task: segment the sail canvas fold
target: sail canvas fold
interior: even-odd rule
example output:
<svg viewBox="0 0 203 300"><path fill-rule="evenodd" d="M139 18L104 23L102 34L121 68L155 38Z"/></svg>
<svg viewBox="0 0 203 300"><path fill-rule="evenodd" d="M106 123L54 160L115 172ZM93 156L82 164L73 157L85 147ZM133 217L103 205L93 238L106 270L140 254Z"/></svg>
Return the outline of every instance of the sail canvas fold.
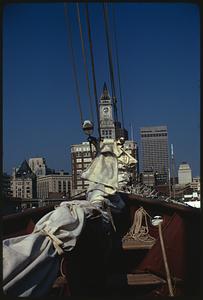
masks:
<svg viewBox="0 0 203 300"><path fill-rule="evenodd" d="M57 276L59 268L59 255L50 236L45 234L46 230L49 232L62 242L61 248L66 252L73 249L80 234L84 226L85 220L85 213L91 215L92 207L84 209L74 201L69 204L65 203L46 215L38 221L32 233L28 235L7 239L3 241L3 289L5 294L24 297L29 296L35 296L33 297L44 295L50 288Z"/></svg>

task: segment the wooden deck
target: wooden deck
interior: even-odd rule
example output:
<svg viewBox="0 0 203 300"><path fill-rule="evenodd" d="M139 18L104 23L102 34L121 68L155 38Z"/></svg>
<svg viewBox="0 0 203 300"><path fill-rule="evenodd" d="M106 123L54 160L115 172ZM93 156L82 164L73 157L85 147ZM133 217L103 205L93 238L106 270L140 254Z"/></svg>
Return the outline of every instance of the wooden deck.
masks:
<svg viewBox="0 0 203 300"><path fill-rule="evenodd" d="M163 284L167 282L164 279L157 276L153 274L149 273L140 273L142 274L137 273L135 274L127 274L128 285L138 286L141 285L152 285Z"/></svg>
<svg viewBox="0 0 203 300"><path fill-rule="evenodd" d="M127 240L122 242L122 248L125 250L136 250L151 249L155 243L157 241L149 241L147 242L135 240Z"/></svg>

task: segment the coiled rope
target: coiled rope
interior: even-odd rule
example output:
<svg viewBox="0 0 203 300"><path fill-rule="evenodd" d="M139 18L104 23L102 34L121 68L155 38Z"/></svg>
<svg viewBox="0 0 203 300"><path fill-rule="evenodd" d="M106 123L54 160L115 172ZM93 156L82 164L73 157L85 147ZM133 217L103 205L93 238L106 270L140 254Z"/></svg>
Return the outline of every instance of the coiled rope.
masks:
<svg viewBox="0 0 203 300"><path fill-rule="evenodd" d="M150 235L149 233L149 229L147 219L147 217L152 218L144 209L145 208L141 207L135 211L133 223L128 233L124 236L122 240L124 241L131 240L137 240L143 242L150 242L155 241L155 238Z"/></svg>

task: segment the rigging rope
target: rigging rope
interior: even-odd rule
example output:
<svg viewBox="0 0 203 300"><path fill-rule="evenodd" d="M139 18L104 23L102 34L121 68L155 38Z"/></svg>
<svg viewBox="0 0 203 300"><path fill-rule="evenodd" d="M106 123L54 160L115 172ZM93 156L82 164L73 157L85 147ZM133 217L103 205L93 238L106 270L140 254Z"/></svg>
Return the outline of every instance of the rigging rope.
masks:
<svg viewBox="0 0 203 300"><path fill-rule="evenodd" d="M100 132L100 121L99 114L98 101L97 92L96 79L95 72L94 61L93 50L91 34L90 20L89 16L88 5L86 2L85 6L86 18L88 33L89 46L90 50L91 64L92 74L94 90L95 102L96 109L97 121L98 131L99 141L101 137Z"/></svg>
<svg viewBox="0 0 203 300"><path fill-rule="evenodd" d="M118 117L116 103L117 102L116 97L115 86L114 75L112 59L112 53L110 43L109 31L108 20L108 13L107 6L104 2L103 4L103 10L104 18L105 28L105 32L107 44L108 55L109 65L110 76L111 82L112 92L112 96L114 107L115 120L116 122L118 121Z"/></svg>
<svg viewBox="0 0 203 300"><path fill-rule="evenodd" d="M119 86L120 102L121 115L122 121L122 127L124 130L124 124L123 107L122 94L121 89L121 85L120 72L120 68L118 52L118 48L117 37L116 30L115 13L114 4L112 5L113 9L113 27L115 44L116 56L117 67L118 75Z"/></svg>
<svg viewBox="0 0 203 300"><path fill-rule="evenodd" d="M83 125L83 116L81 104L80 97L79 86L77 74L75 60L73 48L72 36L71 25L68 13L67 3L64 3L64 7L65 21L67 26L69 38L69 44L72 60L71 58L72 64L73 74L75 82L76 94L76 96L78 104L80 116L81 126Z"/></svg>
<svg viewBox="0 0 203 300"><path fill-rule="evenodd" d="M89 97L90 113L92 122L94 123L94 119L93 108L92 98L91 96L90 85L88 73L87 63L85 50L83 34L82 29L82 27L80 15L79 3L76 3L77 11L77 15L79 28L80 34L81 43L83 59L84 63L85 72L87 84L88 95Z"/></svg>

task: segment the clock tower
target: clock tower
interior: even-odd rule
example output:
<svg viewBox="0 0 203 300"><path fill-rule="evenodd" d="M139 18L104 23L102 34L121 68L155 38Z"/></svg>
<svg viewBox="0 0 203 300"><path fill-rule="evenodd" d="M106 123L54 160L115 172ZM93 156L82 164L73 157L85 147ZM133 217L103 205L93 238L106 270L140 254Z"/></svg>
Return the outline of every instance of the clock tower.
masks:
<svg viewBox="0 0 203 300"><path fill-rule="evenodd" d="M115 139L115 126L113 116L113 105L107 88L106 83L104 83L103 90L103 92L101 96L99 105L100 113L100 128L101 138L110 138Z"/></svg>

